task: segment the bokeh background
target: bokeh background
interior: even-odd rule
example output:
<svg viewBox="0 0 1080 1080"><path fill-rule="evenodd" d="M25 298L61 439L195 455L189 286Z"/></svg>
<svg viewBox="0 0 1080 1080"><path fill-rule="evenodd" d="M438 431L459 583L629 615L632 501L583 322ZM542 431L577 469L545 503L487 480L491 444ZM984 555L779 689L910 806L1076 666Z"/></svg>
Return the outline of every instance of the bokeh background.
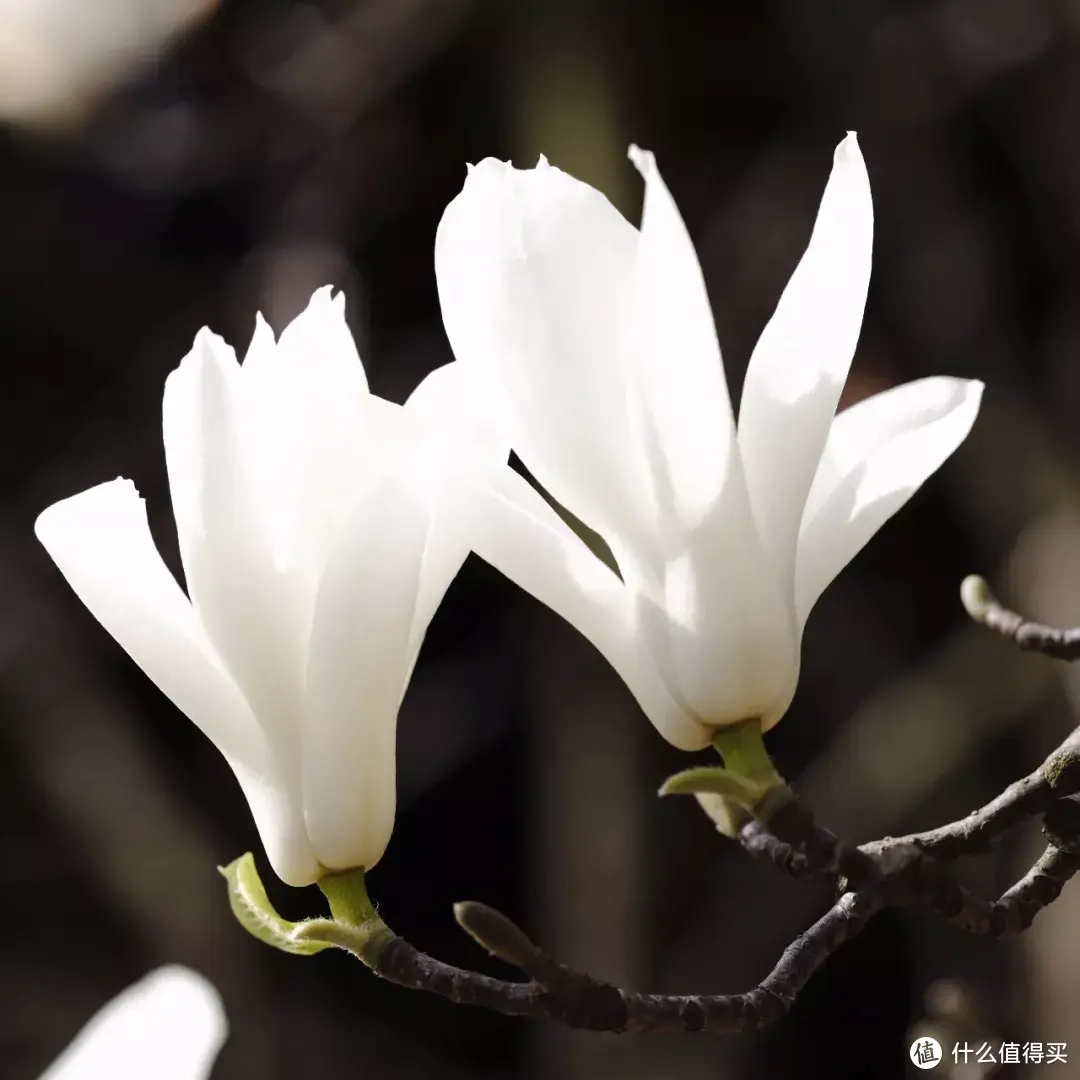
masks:
<svg viewBox="0 0 1080 1080"><path fill-rule="evenodd" d="M431 267L435 226L470 162L492 155L531 165L539 153L601 188L632 218L640 211L641 186L624 153L631 140L654 150L701 255L732 387L806 242L837 140L857 128L873 182L877 222L874 279L847 400L935 372L987 380L984 411L970 440L825 594L808 627L800 694L769 746L821 820L853 842L940 823L963 814L1036 765L1076 722L1080 671L1026 654L964 622L957 594L964 573L982 571L1030 615L1080 622L1080 7L1074 0L765 0L753 4L650 0L0 0L0 485L0 1075L35 1078L97 1007L144 971L167 960L192 964L221 987L233 1029L215 1078L662 1080L904 1076L912 1025L943 1022L972 1040L1067 1041L1073 1059L1053 1075L1080 1075L1080 886L1074 884L1020 941L981 942L916 916L886 912L830 961L788 1018L757 1037L648 1039L578 1034L474 1011L381 984L342 954L296 959L262 947L233 924L215 867L251 847L269 876L246 805L224 762L84 611L31 535L34 516L50 502L122 473L146 495L160 548L178 571L159 428L162 383L204 323L244 346L260 309L279 330L325 282L341 287L374 391L400 402L427 371L449 360ZM470 897L502 907L561 959L628 986L659 991L737 991L751 987L830 901L821 887L785 881L729 848L690 801L655 798L660 780L687 762L657 737L601 658L568 626L472 558L434 621L400 719L398 830L370 885L389 921L416 944L447 960L499 971L454 926L451 902ZM996 895L1021 874L1040 847L1033 828L967 869L969 885ZM320 911L320 896L270 885L273 898L294 917Z"/></svg>

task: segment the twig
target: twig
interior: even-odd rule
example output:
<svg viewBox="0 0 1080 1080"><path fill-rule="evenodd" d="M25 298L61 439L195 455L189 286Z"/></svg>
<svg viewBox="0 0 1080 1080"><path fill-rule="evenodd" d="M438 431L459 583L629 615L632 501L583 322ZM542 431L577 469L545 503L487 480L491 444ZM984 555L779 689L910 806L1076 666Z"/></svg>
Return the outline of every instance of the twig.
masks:
<svg viewBox="0 0 1080 1080"><path fill-rule="evenodd" d="M823 917L788 947L769 976L750 992L731 995L660 995L629 992L562 965L536 947L521 930L504 915L479 903L455 905L457 920L488 952L526 972L529 982L509 982L441 963L390 932L371 935L372 947L349 945L347 937L335 943L349 948L379 976L407 988L435 993L457 1003L484 1007L505 1014L554 1021L575 1028L616 1033L749 1032L772 1022L790 1009L800 991L830 954L860 931L885 902L876 894L867 891L844 894Z"/></svg>
<svg viewBox="0 0 1080 1080"><path fill-rule="evenodd" d="M926 832L886 838L856 848L845 844L829 831L816 825L808 809L794 802L772 817L767 826L754 820L741 828L738 839L744 849L796 878L812 876L840 878L844 887L877 888L889 904L932 912L966 932L995 937L1026 930L1037 913L1058 896L1066 880L1080 869L1080 805L1068 797L1080 790L1080 732L1072 732L1035 772L1015 783L987 805L957 821ZM986 852L1003 832L1025 819L1046 812L1047 851L1023 879L995 902L972 895L949 875L946 862Z"/></svg>
<svg viewBox="0 0 1080 1080"><path fill-rule="evenodd" d="M447 965L417 950L382 924L356 938L345 936L333 942L352 951L379 976L404 987L435 993L455 1002L488 1008L504 1014L550 1020L575 1028L616 1033L749 1032L775 1021L792 1007L800 991L830 955L863 929L875 912L888 905L934 912L962 930L990 937L1017 934L1028 928L1037 914L1056 899L1068 879L1080 871L1080 801L1065 797L1080 786L1080 738L1072 734L1036 771L971 816L929 832L852 847L817 825L808 810L792 802L764 824L751 821L738 835L743 848L796 877L821 876L838 879L844 892L830 910L787 948L771 973L753 990L734 995L657 995L627 991L565 966L539 949L517 925L496 910L475 902L454 905L457 922L490 954L522 971L529 981L515 983ZM985 851L994 837L1018 821L1043 812L1047 850L1021 879L994 902L971 895L949 876L946 861Z"/></svg>
<svg viewBox="0 0 1080 1080"><path fill-rule="evenodd" d="M961 587L961 598L965 608L973 620L1014 641L1021 649L1040 652L1054 658L1070 661L1080 658L1080 628L1061 629L1028 620L1000 603L983 578L973 575L965 579Z"/></svg>

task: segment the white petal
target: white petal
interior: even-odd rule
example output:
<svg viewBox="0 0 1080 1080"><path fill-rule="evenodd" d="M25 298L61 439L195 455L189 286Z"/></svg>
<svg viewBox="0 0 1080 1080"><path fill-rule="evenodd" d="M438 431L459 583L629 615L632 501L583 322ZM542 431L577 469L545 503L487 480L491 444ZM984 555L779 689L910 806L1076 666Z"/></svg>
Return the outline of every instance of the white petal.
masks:
<svg viewBox="0 0 1080 1080"><path fill-rule="evenodd" d="M499 395L516 451L542 486L584 522L607 539L647 535L646 521L651 520L642 445L627 406L628 395L634 395L636 376L627 350L634 292L638 233L598 191L545 164L523 172L489 158L471 170L461 194L447 207L436 237L435 262L444 322L458 362L476 367Z"/></svg>
<svg viewBox="0 0 1080 1080"><path fill-rule="evenodd" d="M40 1080L130 1080L204 1080L209 1077L219 1051L226 1038L228 1026L220 995L205 978L188 968L169 966L157 969L121 993L92 1017L64 1052L44 1073Z"/></svg>
<svg viewBox="0 0 1080 1080"><path fill-rule="evenodd" d="M650 154L632 146L629 155L646 183L631 330L627 344L637 364L637 393L624 404L632 411L649 466L653 503L658 515L655 527L683 532L697 525L723 494L732 469L739 468L731 406L709 301L696 253L677 208Z"/></svg>
<svg viewBox="0 0 1080 1080"><path fill-rule="evenodd" d="M760 536L785 582L793 581L796 542L804 505L857 344L870 277L873 219L869 182L856 138L853 132L839 145L809 245L754 350L745 381L738 423L743 465Z"/></svg>
<svg viewBox="0 0 1080 1080"><path fill-rule="evenodd" d="M978 413L983 387L979 382L942 377L918 380L876 395L844 411L835 420L810 497L800 533L796 580L797 608L801 625L828 584L892 515L901 508L929 476L938 469L967 436Z"/></svg>
<svg viewBox="0 0 1080 1080"><path fill-rule="evenodd" d="M688 710L710 726L723 726L755 717L773 723L790 702L798 672L797 642L793 607L786 592L781 590L754 530L744 527L749 514L745 491L735 484L699 527L685 537L683 548L666 558L656 583L638 591L639 619L658 670Z"/></svg>
<svg viewBox="0 0 1080 1080"><path fill-rule="evenodd" d="M283 778L278 760L246 701L226 671L186 597L159 556L150 533L144 503L129 480L114 480L52 505L40 515L34 527L38 537L82 602L155 684L216 745L241 780L275 872L288 883L305 884L315 878L318 866L306 841L300 804Z"/></svg>
<svg viewBox="0 0 1080 1080"><path fill-rule="evenodd" d="M223 667L185 596L158 554L149 530L144 503L130 481L118 478L52 505L39 516L34 528L37 536L82 602L162 691L226 754L259 767L265 756L265 740L251 712Z"/></svg>
<svg viewBox="0 0 1080 1080"><path fill-rule="evenodd" d="M388 475L362 496L329 562L319 590L310 644L304 738L304 803L308 832L322 864L333 869L373 866L382 855L392 830L395 808L395 745L397 714L410 666L409 643L430 519L424 500L397 475Z"/></svg>
<svg viewBox="0 0 1080 1080"><path fill-rule="evenodd" d="M649 154L631 147L631 156L646 181L633 340L639 372L637 411L654 486L658 533L668 533L666 542L653 548L664 556L642 574L640 615L661 672L692 713L715 725L767 714L793 681L793 619L758 538L744 482L722 363L698 260L677 209Z"/></svg>
<svg viewBox="0 0 1080 1080"><path fill-rule="evenodd" d="M661 735L680 749L696 750L708 745L712 735L677 703L660 678L635 623L634 598L623 583L560 518L537 491L507 466L488 483L464 493L457 509L473 550L507 577L557 613L593 643L621 677Z"/></svg>
<svg viewBox="0 0 1080 1080"><path fill-rule="evenodd" d="M279 567L304 579L304 608L310 609L321 570L349 512L355 487L379 470L378 441L372 447L366 377L344 317L344 296L331 297L329 287L315 292L307 309L286 328L276 346L271 346L269 329L261 320L241 372L241 384L263 496L266 502Z"/></svg>
<svg viewBox="0 0 1080 1080"><path fill-rule="evenodd" d="M245 359L245 366L280 365L295 365L299 370L295 375L319 384L333 386L346 397L354 399L367 392L368 386L363 366L345 318L345 298L341 292L334 296L332 286L324 286L314 292L307 308L286 327L277 343L277 351L266 349L262 343L252 349Z"/></svg>
<svg viewBox="0 0 1080 1080"><path fill-rule="evenodd" d="M451 463L457 468L464 467L481 471L505 464L511 450L498 411L499 403L488 384L467 365L451 362L431 372L415 389L404 405L404 419L410 438L433 448L432 466Z"/></svg>
<svg viewBox="0 0 1080 1080"><path fill-rule="evenodd" d="M245 423L240 388L240 370L231 349L219 338L204 330L197 338L193 350L167 379L164 398L164 440L172 499L189 593L204 627L267 734L299 798L300 723L306 636L290 581L277 569Z"/></svg>
<svg viewBox="0 0 1080 1080"><path fill-rule="evenodd" d="M463 483L482 483L505 465L511 449L497 422L493 404L483 384L468 367L452 361L430 373L411 394L403 409L403 440L408 443L409 462L400 464L416 490L425 495L432 517L420 580L420 587L410 635L410 651L413 664L435 610L470 552L468 542L449 519Z"/></svg>
<svg viewBox="0 0 1080 1080"><path fill-rule="evenodd" d="M303 887L315 883L324 873L308 838L302 805L294 793L293 787L283 779L284 771L275 758L270 768L254 771L238 760L226 758L247 801L272 869L285 884L295 887Z"/></svg>

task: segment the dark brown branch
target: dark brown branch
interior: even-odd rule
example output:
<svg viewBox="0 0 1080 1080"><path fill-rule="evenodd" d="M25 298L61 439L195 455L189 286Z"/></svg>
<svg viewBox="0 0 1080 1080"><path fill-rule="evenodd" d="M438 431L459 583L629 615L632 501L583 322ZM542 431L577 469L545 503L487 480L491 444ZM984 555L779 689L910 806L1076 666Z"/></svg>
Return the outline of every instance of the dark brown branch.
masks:
<svg viewBox="0 0 1080 1080"><path fill-rule="evenodd" d="M796 801L789 804L764 824L753 820L740 829L739 842L750 854L766 860L793 877L842 877L856 887L906 877L908 888L916 886L922 890L923 904L908 902L908 906L929 906L948 916L949 901L943 896L932 903L931 888L947 889L932 868L946 861L987 853L999 836L1020 822L1055 809L1055 821L1065 821L1061 807L1076 806L1068 797L1080 792L1080 729L1074 730L1037 770L1015 783L983 807L958 820L935 829L899 837L890 837L856 848L845 844L829 831L817 825L809 811ZM1080 819L1069 826L1072 831L1080 833Z"/></svg>
<svg viewBox="0 0 1080 1080"><path fill-rule="evenodd" d="M819 827L805 809L785 810L765 826L755 822L742 829L743 847L796 875L830 876L853 885L818 922L788 946L771 974L747 993L728 995L656 995L626 991L563 965L540 950L516 924L494 909L473 902L454 905L458 922L487 952L525 972L528 982L512 982L445 965L388 932L358 955L380 976L405 987L435 993L457 1003L484 1007L509 1015L549 1020L574 1028L620 1033L751 1032L776 1020L791 1008L802 988L833 952L863 929L872 916L886 904L932 911L964 930L991 937L1020 933L1059 895L1066 881L1080 870L1080 802L1058 798L1045 808L1046 851L1024 877L995 902L973 896L949 877L943 863L931 857L915 842L919 837L889 838L854 849ZM1020 805L1033 814L1045 809L1041 795L1037 800L1029 793L1044 788L1021 782L1010 799L1004 796L952 826L958 838L966 832L978 851L982 849L989 821L1015 823ZM1048 762L1073 751L1071 737ZM1044 776L1063 773L1042 767L1046 790L1055 787ZM963 854L955 841L951 854Z"/></svg>
<svg viewBox="0 0 1080 1080"><path fill-rule="evenodd" d="M515 924L492 908L473 903L455 905L455 914L470 934L490 952L521 967L529 977L529 982L509 982L451 966L426 955L395 935L380 936L377 946L358 955L379 976L407 988L435 993L457 1003L485 1007L504 1014L554 1021L575 1028L618 1033L747 1032L768 1024L788 1011L809 979L832 953L862 929L884 901L871 891L846 893L823 917L788 947L774 969L759 986L746 993L730 995L659 995L628 992L562 965L539 950Z"/></svg>
<svg viewBox="0 0 1080 1080"><path fill-rule="evenodd" d="M492 955L524 972L527 982L502 980L446 965L385 930L352 950L381 977L400 985L507 1014L549 1020L575 1028L611 1032L749 1032L769 1024L788 1011L807 982L832 953L863 929L874 913L887 905L933 913L963 930L988 937L1016 934L1028 928L1037 914L1057 898L1068 879L1080 871L1080 733L1071 733L1040 767L981 808L959 820L926 832L884 839L855 848L816 824L808 809L793 800L764 821L751 821L742 827L737 838L743 849L794 877L823 877L837 881L843 894L831 909L786 949L773 971L752 991L730 995L661 995L630 992L564 966L538 948L521 929L496 910L473 902L454 906L461 926ZM949 873L949 862L988 851L999 836L1022 821L1041 815L1048 848L1028 872L996 901L979 898L960 886Z"/></svg>
<svg viewBox="0 0 1080 1080"><path fill-rule="evenodd" d="M975 621L1014 641L1021 649L1040 652L1053 658L1071 661L1080 658L1080 628L1060 629L1029 620L1001 604L981 577L973 575L964 580L961 589L961 598L967 612Z"/></svg>

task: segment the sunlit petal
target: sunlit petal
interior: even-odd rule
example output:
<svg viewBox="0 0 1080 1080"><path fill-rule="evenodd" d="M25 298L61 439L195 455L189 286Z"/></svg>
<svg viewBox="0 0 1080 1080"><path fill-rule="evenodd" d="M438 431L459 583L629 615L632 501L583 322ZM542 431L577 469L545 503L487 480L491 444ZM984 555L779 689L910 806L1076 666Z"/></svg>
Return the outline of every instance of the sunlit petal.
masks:
<svg viewBox="0 0 1080 1080"><path fill-rule="evenodd" d="M285 880L304 885L315 877L316 862L305 837L298 788L289 784L287 769L223 665L185 595L161 559L149 531L144 504L130 481L117 479L52 505L37 518L35 533L80 600L168 698L217 746L243 782L274 869Z"/></svg>
<svg viewBox="0 0 1080 1080"><path fill-rule="evenodd" d="M792 587L797 539L803 508L858 341L870 277L873 223L871 195L865 165L853 132L838 147L810 241L754 351L747 372L739 413L739 442L750 495L761 538L786 589Z"/></svg>
<svg viewBox="0 0 1080 1080"><path fill-rule="evenodd" d="M645 460L641 434L626 404L637 392L635 370L626 363L634 297L639 234L598 191L543 162L535 169L520 171L489 158L471 170L461 193L447 208L437 232L435 262L444 322L458 362L477 368L499 399L517 453L544 488L604 538L631 537L644 543L650 534L646 524L655 518L642 482Z"/></svg>
<svg viewBox="0 0 1080 1080"><path fill-rule="evenodd" d="M887 520L900 509L966 438L977 416L983 388L982 383L938 376L909 383L876 395L841 413L836 419L808 502L800 536L796 583L797 607L801 625L825 588Z"/></svg>

